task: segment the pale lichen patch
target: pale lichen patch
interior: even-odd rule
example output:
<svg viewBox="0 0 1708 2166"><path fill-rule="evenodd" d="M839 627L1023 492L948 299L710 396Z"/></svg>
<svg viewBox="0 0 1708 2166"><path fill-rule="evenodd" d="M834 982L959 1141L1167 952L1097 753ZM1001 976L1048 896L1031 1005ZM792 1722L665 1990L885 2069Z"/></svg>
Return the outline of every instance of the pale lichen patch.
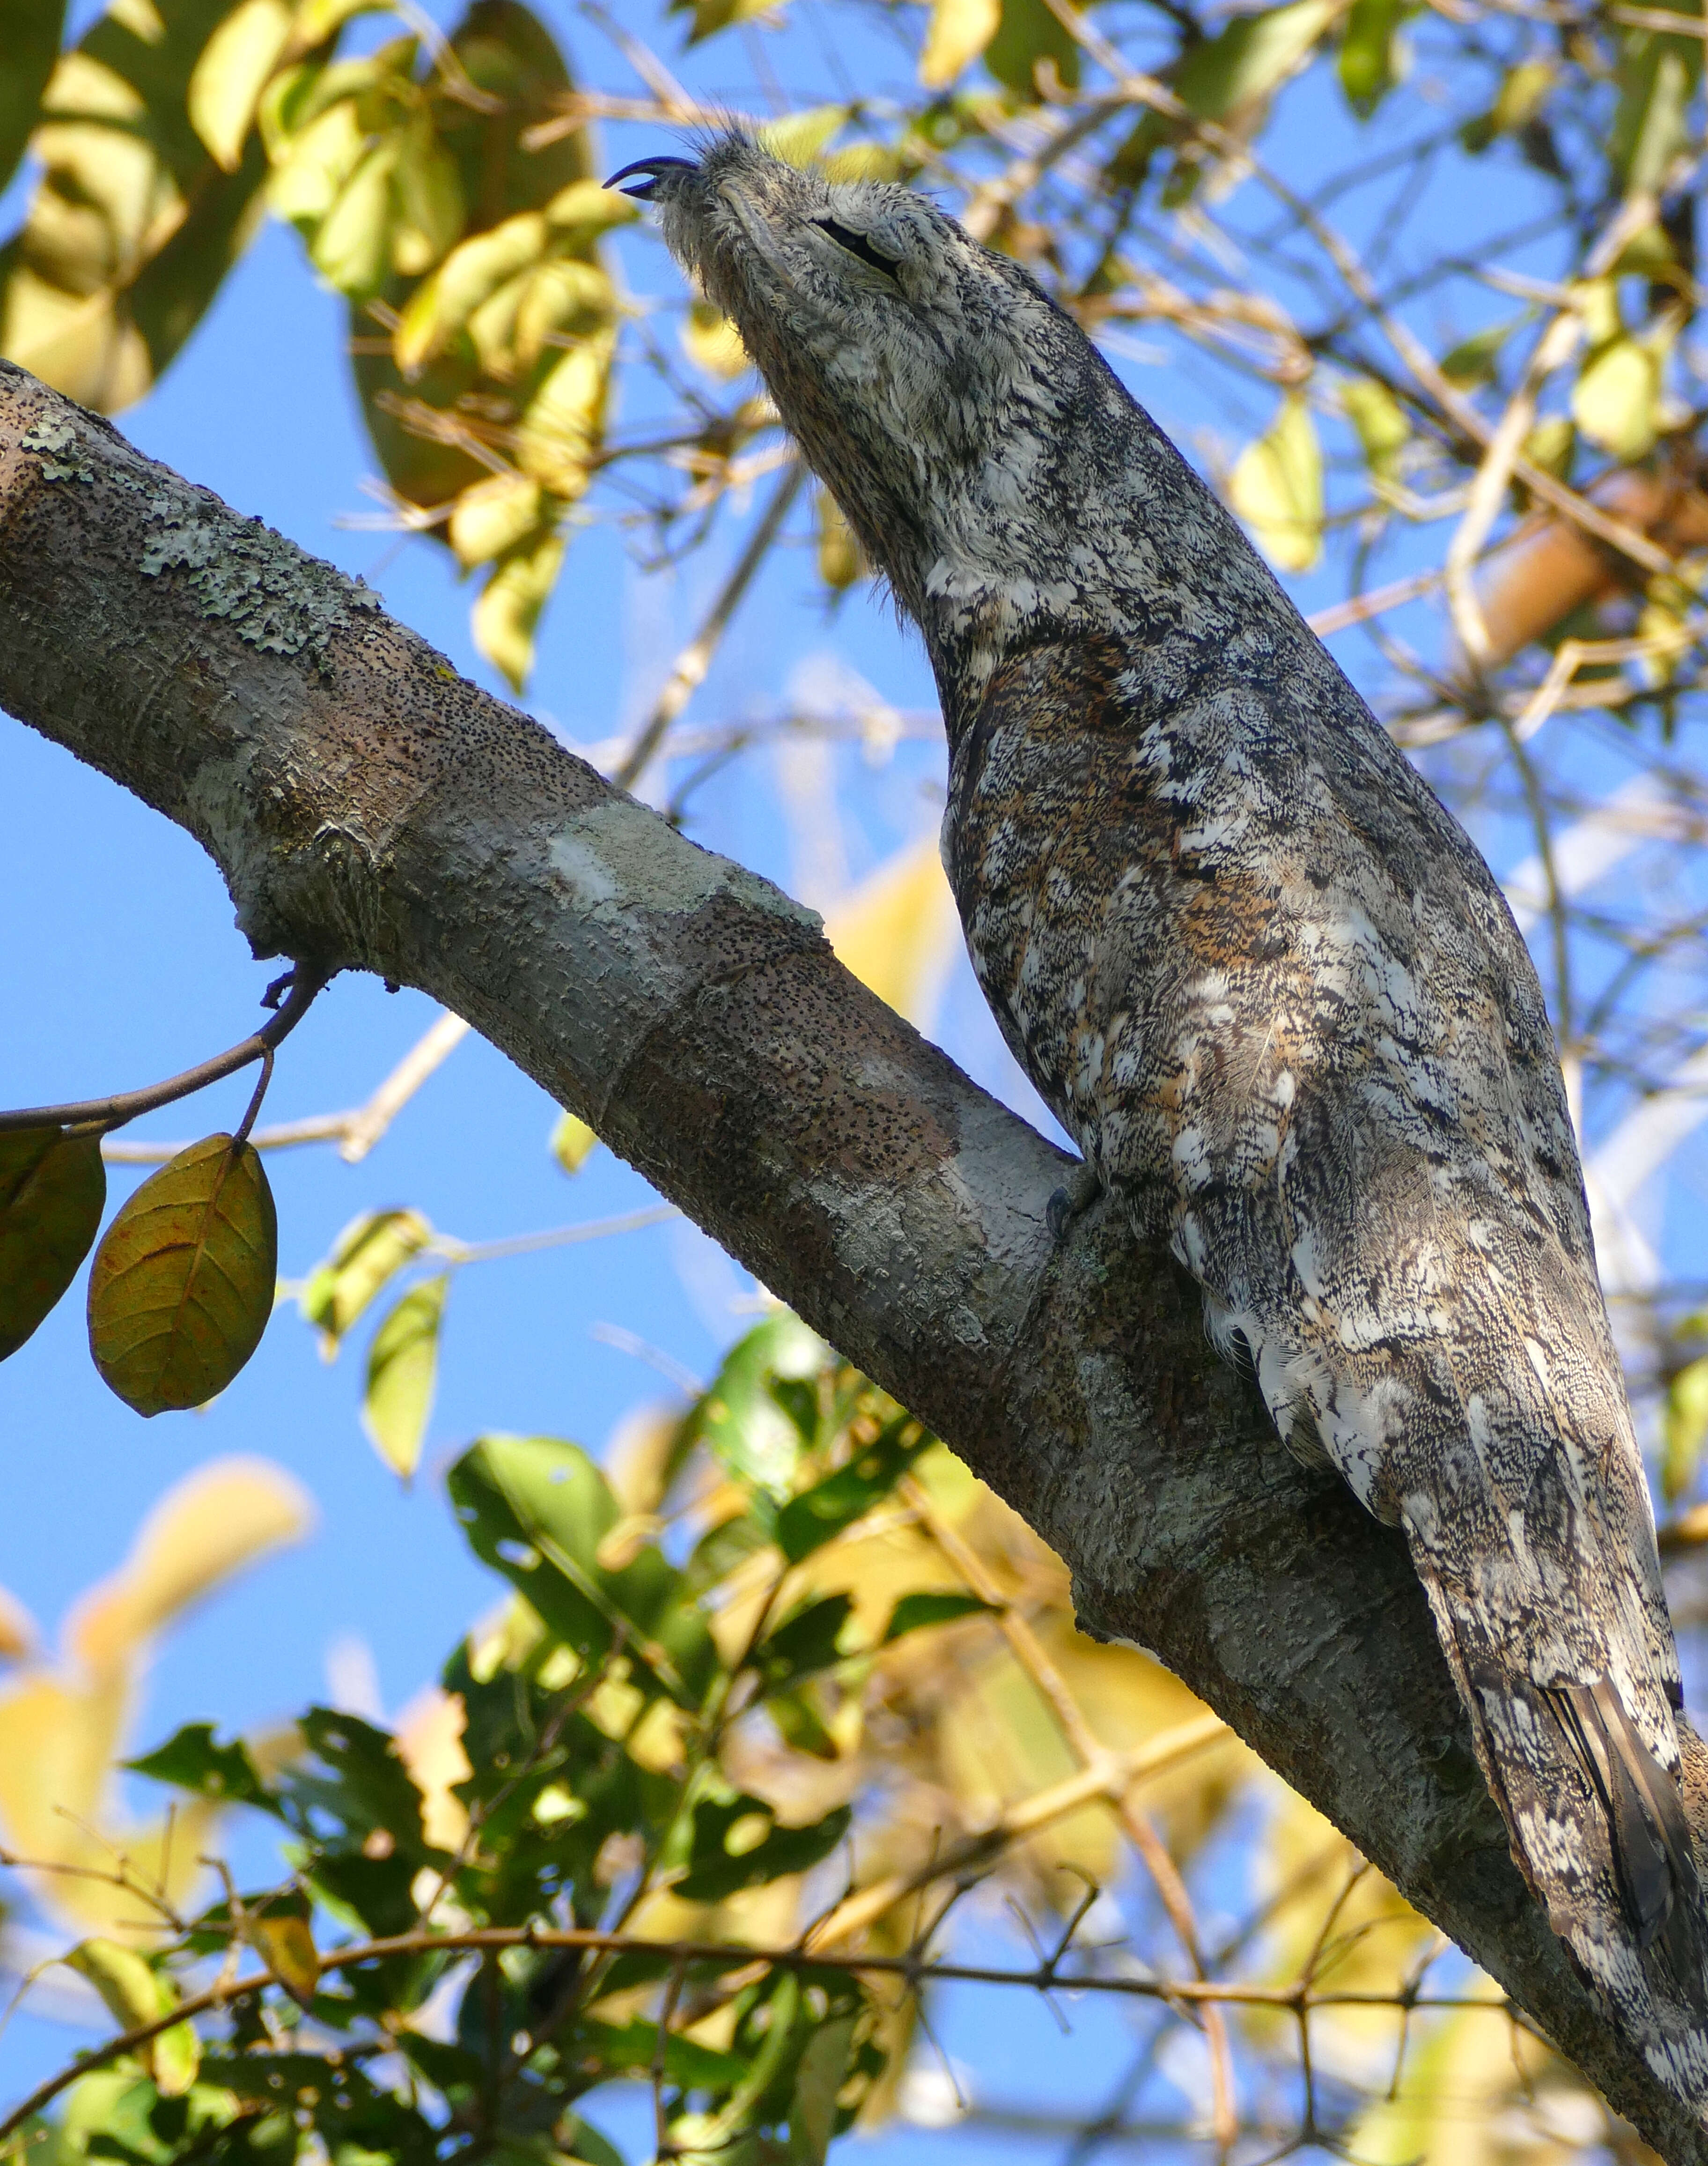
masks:
<svg viewBox="0 0 1708 2166"><path fill-rule="evenodd" d="M352 610L377 610L379 597L331 567L311 558L261 523L203 515L194 498L161 491L150 498L150 510L158 524L144 545L140 569L150 578L172 568L185 571L204 615L229 621L241 639L259 649L287 656L303 654L324 663L334 635L351 625Z"/></svg>
<svg viewBox="0 0 1708 2166"><path fill-rule="evenodd" d="M82 456L82 448L76 429L69 421L44 418L22 434L19 439L20 447L40 456L43 480L50 483L71 480L92 483L96 478L94 469Z"/></svg>
<svg viewBox="0 0 1708 2166"><path fill-rule="evenodd" d="M596 911L602 906L673 915L693 913L714 894L724 890L746 904L820 931L823 923L819 916L740 865L684 840L654 813L623 798L604 800L565 821L549 845L551 864L580 907Z"/></svg>

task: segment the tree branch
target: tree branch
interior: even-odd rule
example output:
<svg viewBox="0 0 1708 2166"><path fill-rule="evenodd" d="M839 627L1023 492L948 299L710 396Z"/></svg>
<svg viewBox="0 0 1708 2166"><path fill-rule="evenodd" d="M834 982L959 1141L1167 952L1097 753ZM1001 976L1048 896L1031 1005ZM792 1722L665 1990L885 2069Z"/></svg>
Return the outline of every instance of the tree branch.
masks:
<svg viewBox="0 0 1708 2166"><path fill-rule="evenodd" d="M764 881L685 840L514 711L471 686L361 588L136 453L110 426L0 363L0 703L187 829L220 865L253 948L326 970L361 968L419 987L470 1022L946 1441L1069 1562L1084 1628L1150 1647L1503 1986L1675 2166L1708 2166L1708 2140L1605 2020L1518 1878L1400 1538L1376 1526L1334 1481L1301 1471L1274 1439L1248 1385L1208 1354L1194 1292L1165 1253L1142 1249L1106 1204L1086 1212L1057 1249L1045 1223L1063 1156L983 1092L838 965L812 916ZM1691 1763L1693 1818L1708 1825L1698 1746Z"/></svg>

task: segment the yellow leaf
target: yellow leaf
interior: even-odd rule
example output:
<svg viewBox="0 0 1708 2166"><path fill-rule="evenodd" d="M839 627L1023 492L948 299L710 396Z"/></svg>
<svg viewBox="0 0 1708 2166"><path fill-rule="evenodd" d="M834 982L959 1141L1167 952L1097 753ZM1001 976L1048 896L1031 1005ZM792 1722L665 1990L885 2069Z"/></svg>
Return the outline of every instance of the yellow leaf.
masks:
<svg viewBox="0 0 1708 2166"><path fill-rule="evenodd" d="M1690 1487L1694 1480L1705 1440L1708 1440L1708 1356L1689 1363L1674 1379L1667 1397L1664 1426L1665 1446L1663 1466L1663 1487L1668 1502L1675 1502Z"/></svg>
<svg viewBox="0 0 1708 2166"><path fill-rule="evenodd" d="M0 1696L0 1817L13 1847L32 1859L66 1862L68 1849L79 1854L89 1840L78 1825L98 1820L129 1700L129 1678L113 1675L87 1688L44 1673L26 1676Z"/></svg>
<svg viewBox="0 0 1708 2166"><path fill-rule="evenodd" d="M1284 570L1301 573L1312 568L1320 555L1323 513L1321 455L1315 426L1302 394L1289 394L1268 432L1248 446L1236 464L1229 483L1230 500L1273 563Z"/></svg>
<svg viewBox="0 0 1708 2166"><path fill-rule="evenodd" d="M472 628L477 647L520 694L533 665L535 626L557 577L566 547L561 536L548 533L530 547L508 557L499 563L472 612Z"/></svg>
<svg viewBox="0 0 1708 2166"><path fill-rule="evenodd" d="M734 325L711 301L693 301L681 329L683 348L694 365L720 381L730 381L751 367L746 351Z"/></svg>
<svg viewBox="0 0 1708 2166"><path fill-rule="evenodd" d="M577 1173L599 1142L597 1133L588 1124L567 1111L561 1114L552 1130L548 1147L563 1170L571 1175Z"/></svg>
<svg viewBox="0 0 1708 2166"><path fill-rule="evenodd" d="M282 0L245 0L218 25L204 46L190 77L187 101L189 119L199 138L221 169L229 173L238 167L262 91L284 51L292 29L291 11Z"/></svg>
<svg viewBox="0 0 1708 2166"><path fill-rule="evenodd" d="M839 103L804 109L765 125L757 132L762 145L780 161L800 167L811 166L847 120L850 108Z"/></svg>
<svg viewBox="0 0 1708 2166"><path fill-rule="evenodd" d="M399 1714L394 1735L395 1748L422 1797L421 1824L424 1840L431 1846L454 1853L459 1850L470 1828L467 1808L454 1794L455 1787L470 1779L473 1771L462 1744L467 1713L461 1696L448 1693L437 1685L429 1685Z"/></svg>
<svg viewBox="0 0 1708 2166"><path fill-rule="evenodd" d="M586 490L588 479L588 464L601 431L614 338L609 330L579 341L556 363L529 404L516 431L518 463L536 477L546 489L567 503L577 500ZM542 602L555 579L561 553L561 544L540 597ZM540 556L537 568L544 572L545 558Z"/></svg>
<svg viewBox="0 0 1708 2166"><path fill-rule="evenodd" d="M1392 473L1411 432L1409 416L1394 395L1384 385L1369 378L1355 378L1347 382L1342 390L1342 404L1357 434L1370 473L1384 477Z"/></svg>
<svg viewBox="0 0 1708 2166"><path fill-rule="evenodd" d="M89 1282L88 1317L91 1351L103 1381L145 1417L203 1404L224 1389L255 1352L272 1310L277 1279L277 1217L262 1162L252 1146L219 1133L184 1150L141 1186L119 1212L96 1253Z"/></svg>
<svg viewBox="0 0 1708 2166"><path fill-rule="evenodd" d="M1587 361L1573 390L1572 415L1582 434L1623 462L1635 462L1652 449L1658 436L1662 355L1649 343L1623 335L1609 342Z"/></svg>
<svg viewBox="0 0 1708 2166"><path fill-rule="evenodd" d="M919 67L920 80L926 88L941 89L953 82L964 69L987 50L1001 21L1001 0L933 0L930 18Z"/></svg>
<svg viewBox="0 0 1708 2166"><path fill-rule="evenodd" d="M274 1548L303 1539L313 1524L313 1504L306 1492L283 1468L261 1457L240 1455L215 1460L174 1485L146 1516L127 1561L117 1574L82 1597L67 1623L66 1651L98 1676L113 1672L170 1621L242 1568Z"/></svg>
<svg viewBox="0 0 1708 2166"><path fill-rule="evenodd" d="M34 1650L38 1638L34 1620L24 1605L8 1589L0 1586L0 1661L24 1660Z"/></svg>
<svg viewBox="0 0 1708 2166"><path fill-rule="evenodd" d="M439 1334L450 1275L445 1273L410 1289L380 1324L369 1350L362 1427L383 1461L407 1482L416 1471L435 1394Z"/></svg>
<svg viewBox="0 0 1708 2166"><path fill-rule="evenodd" d="M842 963L879 997L922 1029L932 1020L960 935L959 917L942 868L935 837L904 848L867 879L826 918L825 934Z"/></svg>
<svg viewBox="0 0 1708 2166"><path fill-rule="evenodd" d="M498 558L525 541L540 526L544 499L539 481L526 474L498 475L463 492L448 523L448 537L461 563L467 568Z"/></svg>

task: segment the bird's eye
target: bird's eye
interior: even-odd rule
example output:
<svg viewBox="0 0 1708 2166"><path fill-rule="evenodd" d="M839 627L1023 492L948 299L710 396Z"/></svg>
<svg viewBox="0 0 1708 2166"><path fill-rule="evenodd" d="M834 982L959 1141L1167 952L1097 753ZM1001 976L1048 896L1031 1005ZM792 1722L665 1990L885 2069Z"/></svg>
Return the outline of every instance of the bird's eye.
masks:
<svg viewBox="0 0 1708 2166"><path fill-rule="evenodd" d="M868 236L847 227L830 218L822 218L814 222L839 246L892 280L895 279L900 259L887 255L877 247Z"/></svg>

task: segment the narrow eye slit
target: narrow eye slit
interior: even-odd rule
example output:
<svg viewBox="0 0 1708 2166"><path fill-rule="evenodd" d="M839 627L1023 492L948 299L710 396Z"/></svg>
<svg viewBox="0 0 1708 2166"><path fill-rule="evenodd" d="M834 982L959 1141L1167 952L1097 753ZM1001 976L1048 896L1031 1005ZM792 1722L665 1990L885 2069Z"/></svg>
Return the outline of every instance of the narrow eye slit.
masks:
<svg viewBox="0 0 1708 2166"><path fill-rule="evenodd" d="M840 246L885 276L895 279L900 259L888 256L876 247L868 237L826 217L814 221L821 230Z"/></svg>

